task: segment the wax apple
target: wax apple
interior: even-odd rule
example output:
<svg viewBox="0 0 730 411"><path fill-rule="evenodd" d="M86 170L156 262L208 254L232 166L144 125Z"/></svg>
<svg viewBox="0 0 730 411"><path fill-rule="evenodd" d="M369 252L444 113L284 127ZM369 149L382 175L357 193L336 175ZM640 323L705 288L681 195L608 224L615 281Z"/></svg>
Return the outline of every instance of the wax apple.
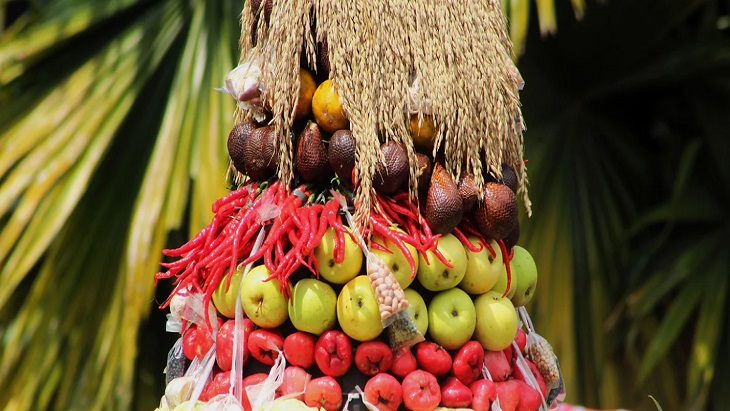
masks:
<svg viewBox="0 0 730 411"><path fill-rule="evenodd" d="M512 368L509 361L506 357L503 351L492 351L486 350L484 357L484 365L486 366L493 381L498 382L507 380L512 375Z"/></svg>
<svg viewBox="0 0 730 411"><path fill-rule="evenodd" d="M473 395L471 407L474 411L491 411L491 404L496 398L497 391L496 390L496 386L494 382L488 379L481 379L472 383L469 387Z"/></svg>
<svg viewBox="0 0 730 411"><path fill-rule="evenodd" d="M368 341L377 337L383 330L382 323L377 301L369 279L364 275L360 275L348 282L342 289L337 300L337 316L341 329L350 337L359 341Z"/></svg>
<svg viewBox="0 0 730 411"><path fill-rule="evenodd" d="M509 299L494 291L490 291L476 298L474 302L476 313L476 325L474 335L475 339L479 341L485 349L495 351L500 351L509 346L514 339L516 335L518 327L518 317L514 307Z"/></svg>
<svg viewBox="0 0 730 411"><path fill-rule="evenodd" d="M416 344L416 358L419 368L428 372L438 377L446 374L451 370L452 364L452 359L448 352L444 348L433 342L429 341L424 341Z"/></svg>
<svg viewBox="0 0 730 411"><path fill-rule="evenodd" d="M428 329L432 340L448 350L453 350L457 349L466 343L472 337L476 324L476 311L471 299L467 293L458 288L454 288L437 293L432 299L428 307Z"/></svg>
<svg viewBox="0 0 730 411"><path fill-rule="evenodd" d="M361 343L356 349L355 358L355 364L359 371L365 375L372 376L389 370L393 362L393 354L391 348L386 344L380 341L370 341Z"/></svg>
<svg viewBox="0 0 730 411"><path fill-rule="evenodd" d="M251 319L257 326L265 328L272 328L280 326L288 319L287 300L285 296L281 294L278 280L274 279L267 281L271 274L269 270L264 265L260 265L250 270L242 282L241 289L241 295L242 305L247 317Z"/></svg>
<svg viewBox="0 0 730 411"><path fill-rule="evenodd" d="M200 395L199 400L203 401L207 401L216 396L216 395L228 393L230 388L230 371L226 371L217 373L206 385Z"/></svg>
<svg viewBox="0 0 730 411"><path fill-rule="evenodd" d="M304 402L305 389L311 378L311 375L301 368L296 366L288 366L284 371L281 385L276 389L277 397L282 396L295 395L292 397Z"/></svg>
<svg viewBox="0 0 730 411"><path fill-rule="evenodd" d="M276 347L279 351L283 351L283 344L284 340L280 333L266 329L257 329L252 332L248 340L248 344L251 355L258 361L266 365L273 365L279 353L272 347Z"/></svg>
<svg viewBox="0 0 730 411"><path fill-rule="evenodd" d="M205 326L199 326L194 324L186 330L183 336L183 351L187 359L192 361L196 357L203 358L211 348L213 346L214 342L211 329Z"/></svg>
<svg viewBox="0 0 730 411"><path fill-rule="evenodd" d="M423 370L416 370L407 375L403 380L402 384L403 400L404 405L410 410L415 411L432 411L441 403L441 391L436 377L432 374Z"/></svg>
<svg viewBox="0 0 730 411"><path fill-rule="evenodd" d="M338 382L333 377L327 376L316 378L311 380L307 385L304 398L304 403L308 406L318 408L324 408L325 411L339 411L342 401L342 391Z"/></svg>
<svg viewBox="0 0 730 411"><path fill-rule="evenodd" d="M288 316L296 330L308 332L317 335L332 327L336 324L336 306L337 296L331 286L319 280L306 278L298 281L294 286L288 306Z"/></svg>
<svg viewBox="0 0 730 411"><path fill-rule="evenodd" d="M452 375L464 384L469 385L480 377L482 372L482 368L484 361L484 350L479 342L475 341L470 341L463 345L454 357L452 368Z"/></svg>
<svg viewBox="0 0 730 411"><path fill-rule="evenodd" d="M349 338L342 332L335 330L328 330L319 337L315 346L315 360L320 370L326 375L333 377L339 377L345 374L349 369L353 361L352 354L352 346Z"/></svg>
<svg viewBox="0 0 730 411"><path fill-rule="evenodd" d="M393 242L384 240L379 236L371 236L371 241L386 248L389 251L384 251L372 246L370 251L381 258L384 262L391 270L401 288L405 289L415 280L412 276L412 268L405 254ZM416 249L411 244L406 244L406 248L411 255L417 270L419 262L418 253ZM404 232L398 229L396 231Z"/></svg>
<svg viewBox="0 0 730 411"><path fill-rule="evenodd" d="M319 244L313 251L318 264L318 268L321 278L329 282L337 284L345 284L359 274L363 260L363 253L359 247L348 234L343 235L344 245L343 260L339 263L335 261L336 230L330 226L325 232Z"/></svg>
<svg viewBox="0 0 730 411"><path fill-rule="evenodd" d="M394 352L394 356L393 363L390 368L390 373L396 377L403 378L411 372L417 369L417 361L409 347L402 347Z"/></svg>
<svg viewBox="0 0 730 411"><path fill-rule="evenodd" d="M520 383L519 390L519 402L514 411L534 411L539 409L542 404L543 398L539 392L530 386L526 383L518 380L514 380Z"/></svg>
<svg viewBox="0 0 730 411"><path fill-rule="evenodd" d="M432 250L427 251L425 256L419 253L419 260L417 277L422 286L431 291L440 291L449 289L458 285L462 280L466 271L466 252L461 242L452 234L448 234L439 238L437 248L452 267L451 268L438 259ZM425 261L427 256L428 262Z"/></svg>
<svg viewBox="0 0 730 411"><path fill-rule="evenodd" d="M428 329L428 324L429 324L427 307L423 298L418 292L409 288L404 290L405 295L410 305L408 309L408 313L414 320L416 327L421 334L425 336Z"/></svg>
<svg viewBox="0 0 730 411"><path fill-rule="evenodd" d="M514 340L516 343L520 351L524 354L527 340L527 338L526 334L524 330L520 328L518 330Z"/></svg>
<svg viewBox="0 0 730 411"><path fill-rule="evenodd" d="M467 261L466 269L464 277L458 286L469 294L478 295L482 294L490 290L496 283L502 271L503 261L500 247L493 239L489 243L491 250L495 252L495 256L490 252L489 248L480 246L478 237L470 236L469 241L476 246L482 249L478 252L474 252L468 249L465 249Z"/></svg>
<svg viewBox="0 0 730 411"><path fill-rule="evenodd" d="M232 366L232 361L234 349L235 320L227 320L220 328L216 336L216 362L221 370L226 371L230 370ZM243 319L243 335L240 337L243 348L243 366L247 362L250 352L246 343L251 333L254 329L254 323L248 319Z"/></svg>
<svg viewBox="0 0 730 411"><path fill-rule="evenodd" d="M513 374L514 378L518 380L522 381L530 385L530 381L529 378L532 377L536 381L539 388L542 393L543 397L547 397L548 391L544 379L533 362L528 359L524 359L529 369L531 376L527 376L523 375L522 370L518 367L514 367Z"/></svg>
<svg viewBox="0 0 730 411"><path fill-rule="evenodd" d="M379 373L368 380L364 388L364 399L375 406L380 411L397 411L403 399L402 387L396 378L391 375L384 373Z"/></svg>
<svg viewBox="0 0 730 411"><path fill-rule="evenodd" d="M245 377L242 381L242 404L244 411L252 411L252 406L251 406L247 390L247 387L257 385L264 381L269 375L265 373L256 373Z"/></svg>
<svg viewBox="0 0 730 411"><path fill-rule="evenodd" d="M497 395L502 411L515 411L520 401L520 395L521 391L520 386L521 382L516 380L506 380L508 381L497 382L496 385Z"/></svg>
<svg viewBox="0 0 730 411"><path fill-rule="evenodd" d="M299 331L290 334L284 339L283 348L284 353L287 360L290 364L307 369L314 365L315 361L314 357L316 338L311 334Z"/></svg>
<svg viewBox="0 0 730 411"><path fill-rule="evenodd" d="M444 407L453 408L466 408L471 404L473 395L470 389L455 377L449 377L441 389L441 400L440 405Z"/></svg>
<svg viewBox="0 0 730 411"><path fill-rule="evenodd" d="M537 283L538 275L537 268L534 260L530 253L522 247L514 245L513 250L514 253L511 261L514 271L512 272L515 285L515 290L514 294L511 298L515 307L524 306L530 302L534 294Z"/></svg>

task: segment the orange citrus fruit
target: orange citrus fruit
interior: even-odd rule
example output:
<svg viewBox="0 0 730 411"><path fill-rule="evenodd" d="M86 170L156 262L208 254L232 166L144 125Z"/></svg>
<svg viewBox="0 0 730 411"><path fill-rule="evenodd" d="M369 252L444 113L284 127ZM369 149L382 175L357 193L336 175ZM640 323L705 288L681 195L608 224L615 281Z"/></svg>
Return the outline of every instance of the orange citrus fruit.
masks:
<svg viewBox="0 0 730 411"><path fill-rule="evenodd" d="M311 113L313 96L317 88L316 83L312 74L307 70L301 68L299 77L300 81L300 86L299 95L295 111L295 119L299 120L307 118Z"/></svg>
<svg viewBox="0 0 730 411"><path fill-rule="evenodd" d="M322 129L329 133L333 133L338 130L349 128L349 122L342 108L337 91L329 79L319 85L312 98L312 111L316 122Z"/></svg>
<svg viewBox="0 0 730 411"><path fill-rule="evenodd" d="M410 118L411 134L416 148L425 152L430 153L433 149L437 133L434 122L431 116L427 115L423 115L419 120L419 114L413 114Z"/></svg>

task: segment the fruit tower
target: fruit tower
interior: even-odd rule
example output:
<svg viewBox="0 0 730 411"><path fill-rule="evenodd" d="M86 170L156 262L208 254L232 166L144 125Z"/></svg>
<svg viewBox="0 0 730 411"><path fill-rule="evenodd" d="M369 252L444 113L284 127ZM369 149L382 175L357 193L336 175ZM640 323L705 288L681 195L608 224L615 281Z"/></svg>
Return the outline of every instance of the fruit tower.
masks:
<svg viewBox="0 0 730 411"><path fill-rule="evenodd" d="M174 281L175 289L162 307L169 310L167 330L181 334L168 356L166 391L159 408L165 410L362 409L431 411L439 407L481 410L535 410L551 408L565 395L557 360L548 343L536 333L523 306L530 302L538 278L530 252L519 246L518 208L530 215L519 97L522 80L513 62L500 4L497 0L442 2L427 0L270 0L246 2L241 17L241 61L229 74L223 89L239 102L228 138L230 193L213 203L211 222L182 247L162 251L167 258L154 280Z"/></svg>

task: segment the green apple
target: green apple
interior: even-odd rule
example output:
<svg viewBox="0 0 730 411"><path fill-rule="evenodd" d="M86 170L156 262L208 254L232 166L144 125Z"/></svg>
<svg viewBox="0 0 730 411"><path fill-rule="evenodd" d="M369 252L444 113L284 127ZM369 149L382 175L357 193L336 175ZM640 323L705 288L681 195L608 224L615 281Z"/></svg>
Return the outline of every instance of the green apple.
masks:
<svg viewBox="0 0 730 411"><path fill-rule="evenodd" d="M437 249L454 268L450 268L442 262L431 250L427 250L428 264L422 254L419 253L419 259L417 277L422 286L431 291L440 291L449 289L458 285L462 280L465 274L467 265L465 248L457 237L452 234L446 234L438 239Z"/></svg>
<svg viewBox="0 0 730 411"><path fill-rule="evenodd" d="M496 283L502 270L503 264L501 250L496 241L491 240L489 244L495 252L495 256L492 255L487 247L483 247L479 252L474 252L465 247L465 251L467 260L466 271L464 277L458 286L468 293L476 295L482 294L490 290ZM480 248L478 236L469 236L469 241L476 246Z"/></svg>
<svg viewBox="0 0 730 411"><path fill-rule="evenodd" d="M421 334L426 335L429 323L428 316L427 307L423 298L418 292L409 288L404 290L405 295L410 305L408 309L409 315L413 318L417 328Z"/></svg>
<svg viewBox="0 0 730 411"><path fill-rule="evenodd" d="M406 289L413 281L411 267L405 254L393 242L385 240L379 236L371 236L371 242L374 242L387 248L390 252L384 251L371 247L370 251L381 258L384 262L391 270L402 289ZM417 269L419 262L417 249L409 244L405 244L412 257ZM399 228L394 230L402 232Z"/></svg>
<svg viewBox="0 0 730 411"><path fill-rule="evenodd" d="M230 281L230 286L227 292L226 289L227 283L231 273L227 273L222 279L220 283L212 295L212 301L220 314L228 318L234 318L235 316L236 299L243 274L244 267L238 267L234 273Z"/></svg>
<svg viewBox="0 0 730 411"><path fill-rule="evenodd" d="M360 341L369 341L379 336L383 329L382 323L377 301L369 279L366 275L359 275L347 283L342 289L337 299L337 317L343 332L353 339Z"/></svg>
<svg viewBox="0 0 730 411"><path fill-rule="evenodd" d="M269 281L265 281L271 274L269 270L262 264L251 269L243 280L241 287L241 295L242 305L247 317L259 327L268 328L272 328L277 327L285 322L288 318L287 299L281 294L278 280L274 279Z"/></svg>
<svg viewBox="0 0 730 411"><path fill-rule="evenodd" d="M523 306L530 302L534 294L537 283L538 274L536 264L530 253L522 247L518 246L514 246L514 254L511 262L514 268L513 275L513 280L515 283L515 291L514 295L511 299L515 307Z"/></svg>
<svg viewBox="0 0 730 411"><path fill-rule="evenodd" d="M433 297L428 307L428 330L433 341L448 350L456 350L470 340L474 332L476 324L476 310L470 296L464 291L458 288L454 288L438 293Z"/></svg>
<svg viewBox="0 0 730 411"><path fill-rule="evenodd" d="M511 260L509 264L510 268L511 280L509 290L507 290L507 275L506 265L503 263L501 264L500 273L497 281L491 289L490 291L494 291L499 293L501 295L505 295L507 298L511 298L515 295L516 289L515 274L514 265ZM506 296L505 294L505 290L507 291Z"/></svg>
<svg viewBox="0 0 730 411"><path fill-rule="evenodd" d="M320 276L325 280L335 284L345 284L359 274L363 263L363 253L359 246L355 243L349 235L344 234L344 258L342 262L337 263L334 258L336 238L336 230L330 226L325 232L319 244L313 251L316 258Z"/></svg>
<svg viewBox="0 0 730 411"><path fill-rule="evenodd" d="M295 285L288 306L288 315L293 325L297 330L319 335L325 331L332 328L336 323L336 308L337 296L331 286L324 282L314 279L308 278L299 280Z"/></svg>
<svg viewBox="0 0 730 411"><path fill-rule="evenodd" d="M516 310L511 301L500 293L494 291L490 291L481 295L475 299L474 304L476 312L476 325L474 335L484 348L491 351L500 351L511 345L517 333L518 327L518 316Z"/></svg>

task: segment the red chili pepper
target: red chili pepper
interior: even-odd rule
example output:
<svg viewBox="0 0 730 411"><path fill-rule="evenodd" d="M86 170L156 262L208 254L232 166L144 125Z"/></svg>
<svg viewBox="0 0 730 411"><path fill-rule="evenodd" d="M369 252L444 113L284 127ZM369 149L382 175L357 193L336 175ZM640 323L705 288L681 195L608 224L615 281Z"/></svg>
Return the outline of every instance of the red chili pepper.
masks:
<svg viewBox="0 0 730 411"><path fill-rule="evenodd" d="M478 248L473 244L461 230L457 226L451 231L460 241L466 248L475 253L480 252L484 247L482 246Z"/></svg>
<svg viewBox="0 0 730 411"><path fill-rule="evenodd" d="M382 238L392 241L402 252L408 261L411 269L412 278L415 278L416 274L416 265L413 256L403 242L398 232L389 228L380 221L371 213L369 220L372 227Z"/></svg>
<svg viewBox="0 0 730 411"><path fill-rule="evenodd" d="M512 277L510 267L510 263L512 255L508 253L505 245L502 239L498 239L497 242L501 250L503 257L503 261L505 265L506 269L507 279L507 285L502 297L505 297L510 289Z"/></svg>

